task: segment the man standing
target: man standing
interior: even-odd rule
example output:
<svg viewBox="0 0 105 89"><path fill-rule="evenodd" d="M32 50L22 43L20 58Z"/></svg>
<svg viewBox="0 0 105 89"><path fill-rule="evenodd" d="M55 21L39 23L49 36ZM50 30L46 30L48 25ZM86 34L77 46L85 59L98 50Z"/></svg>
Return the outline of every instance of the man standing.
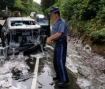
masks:
<svg viewBox="0 0 105 89"><path fill-rule="evenodd" d="M67 73L65 65L66 61L67 47L67 25L65 21L66 20L61 19L60 16L60 12L58 7L51 7L50 11L51 17L52 19L56 21L52 28L52 34L51 36L47 38L46 42L49 44L53 41L55 42L54 55L53 59L54 69L55 69L56 75L53 79L54 80L59 80L60 82L58 84L59 88L60 87L67 85L69 83L69 79Z"/></svg>

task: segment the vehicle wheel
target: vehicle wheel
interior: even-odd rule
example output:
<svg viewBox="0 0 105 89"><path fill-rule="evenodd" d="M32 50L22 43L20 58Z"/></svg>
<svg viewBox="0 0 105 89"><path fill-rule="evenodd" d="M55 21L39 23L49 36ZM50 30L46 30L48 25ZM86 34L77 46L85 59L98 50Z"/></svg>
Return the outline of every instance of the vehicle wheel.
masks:
<svg viewBox="0 0 105 89"><path fill-rule="evenodd" d="M1 43L3 47L8 47L8 43L8 41L7 36L4 36L4 32L1 32ZM8 56L9 50L9 48L7 48L6 54L7 53L6 55Z"/></svg>
<svg viewBox="0 0 105 89"><path fill-rule="evenodd" d="M1 42L3 47L9 46L8 45L8 41L7 36L4 36L4 32L1 32Z"/></svg>
<svg viewBox="0 0 105 89"><path fill-rule="evenodd" d="M3 47L5 47L5 43L4 38L5 40L4 34L5 33L1 32L1 43Z"/></svg>

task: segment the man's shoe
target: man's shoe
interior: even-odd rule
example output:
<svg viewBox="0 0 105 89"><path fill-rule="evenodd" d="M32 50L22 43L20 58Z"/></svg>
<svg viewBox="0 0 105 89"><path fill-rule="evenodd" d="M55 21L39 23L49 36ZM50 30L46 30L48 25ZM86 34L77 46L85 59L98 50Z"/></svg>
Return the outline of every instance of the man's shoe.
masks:
<svg viewBox="0 0 105 89"><path fill-rule="evenodd" d="M54 82L55 80L59 80L60 79L56 76L54 77L53 78Z"/></svg>
<svg viewBox="0 0 105 89"><path fill-rule="evenodd" d="M59 89L60 88L65 87L69 85L69 82L61 82L59 83L58 84Z"/></svg>

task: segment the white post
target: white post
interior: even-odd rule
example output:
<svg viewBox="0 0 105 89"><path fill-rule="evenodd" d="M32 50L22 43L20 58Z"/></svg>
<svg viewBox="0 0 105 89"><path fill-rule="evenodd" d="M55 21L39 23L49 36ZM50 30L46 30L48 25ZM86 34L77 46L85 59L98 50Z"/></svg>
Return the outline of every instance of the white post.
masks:
<svg viewBox="0 0 105 89"><path fill-rule="evenodd" d="M39 57L38 59L37 57L35 66L34 71L34 76L33 77L31 89L35 89L36 87L37 79L38 71L39 61Z"/></svg>
<svg viewBox="0 0 105 89"><path fill-rule="evenodd" d="M31 55L31 57L36 58L36 63L34 69L34 73L32 83L31 89L35 89L36 87L37 80L38 72L39 64L40 58L42 58L46 56L42 54L44 53L36 55Z"/></svg>

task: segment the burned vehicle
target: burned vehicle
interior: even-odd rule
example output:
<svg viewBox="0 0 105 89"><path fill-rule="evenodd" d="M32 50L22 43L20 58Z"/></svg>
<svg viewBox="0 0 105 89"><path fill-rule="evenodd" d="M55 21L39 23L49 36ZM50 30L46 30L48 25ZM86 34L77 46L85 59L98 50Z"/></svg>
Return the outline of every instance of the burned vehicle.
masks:
<svg viewBox="0 0 105 89"><path fill-rule="evenodd" d="M14 49L18 52L23 51L25 53L29 53L33 51L34 51L35 53L36 49L40 49L43 50L45 43L45 38L48 36L44 35L43 31L41 31L41 26L37 24L37 22L33 19L29 17L10 17L8 18L7 18L2 28L1 33L1 42L3 47L8 47L9 49L14 48L16 48Z"/></svg>

